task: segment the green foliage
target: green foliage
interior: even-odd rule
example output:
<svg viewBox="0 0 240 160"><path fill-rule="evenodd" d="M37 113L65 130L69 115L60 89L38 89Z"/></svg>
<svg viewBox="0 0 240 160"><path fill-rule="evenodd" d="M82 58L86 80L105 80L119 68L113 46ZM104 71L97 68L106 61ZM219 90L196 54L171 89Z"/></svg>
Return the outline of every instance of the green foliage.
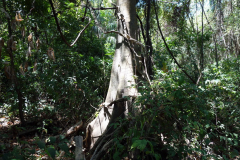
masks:
<svg viewBox="0 0 240 160"><path fill-rule="evenodd" d="M30 15L25 14L32 8L32 3L26 1L15 1L13 6L9 9L16 11L22 9L21 15L24 20L18 24L15 30L13 30L14 40L17 41L17 50L13 52L14 56L14 68L20 85L18 86L23 94L25 101L25 106L23 110L28 112L28 114L38 117L44 112L49 111L53 113L57 112L73 119L83 119L88 118L88 115L94 111L93 108L86 107L91 105L96 106L101 103L106 93L111 61L110 56L104 57L105 54L113 53L112 47L106 50L104 49L105 39L97 39L91 25L82 35L76 44L71 48L66 47L59 35L54 18L51 15L51 8L47 1L36 1ZM75 39L79 31L85 26L87 22L81 22L80 20L84 13L84 8L74 6L76 5L67 1L55 1L54 4L60 22L60 26L64 35L69 43ZM1 72L1 101L10 105L9 113L13 112L18 113L18 99L13 83L7 79L4 73L4 64L10 61L7 49L4 47L2 51L2 59L3 63L0 64ZM33 56L25 56L28 49L28 43L27 36L33 32L33 40L34 46L31 50ZM5 42L5 46L8 39L7 25L6 21L0 25L0 29L4 31L1 35ZM50 60L46 53L49 47L53 47L56 60ZM29 64L23 75L19 70L21 64L24 68L24 64ZM39 49L35 46L38 37L41 43ZM22 36L21 29L25 27L25 37ZM0 19L7 19L2 14ZM11 17L14 18L16 14L12 14ZM6 3L13 3L8 1ZM36 69L33 67L37 65Z"/></svg>
<svg viewBox="0 0 240 160"><path fill-rule="evenodd" d="M11 28L12 34L17 43L15 52L13 50L15 74L18 82L18 87L14 84L12 79L8 79L4 70L5 67L10 65L10 58L7 46L8 37L9 33L8 28L8 22L6 16L0 10L0 36L5 42L0 54L0 106L4 107L10 117L18 117L19 109L19 101L16 86L23 95L24 102L23 111L26 115L25 120L30 121L40 118L44 118L43 126L38 127L41 136L48 134L59 134L62 128L56 125L58 120L71 122L73 124L81 120L87 120L95 110L98 105L103 102L108 87L112 57L104 54L113 53L114 41L110 41L105 38L97 38L97 34L92 22L83 33L75 45L71 48L66 45L62 39L57 28L55 20L52 14L52 10L48 1L31 1L27 0L21 1L6 1L7 12L11 15L10 24L14 21L17 11L21 11L21 16L24 20L16 23L15 28ZM83 22L81 21L86 8L80 6L80 1L73 3L67 0L61 1L53 1L58 20L63 34L65 38L69 43L73 42L79 33L88 23L87 19ZM36 141L36 146L40 148L37 154L45 155L46 154L53 159L59 155L59 149L64 150L70 158L69 148L64 140L60 142L51 136L48 143L40 141ZM27 159L33 154L31 149L21 150L17 148L4 155L6 159ZM29 33L32 33L33 39L32 38L33 46L31 46L31 56L27 55L30 44L28 40ZM49 47L53 48L55 59L51 59L47 54ZM38 48L36 43L39 38L40 42L40 47ZM89 11L86 16L90 18ZM3 6L1 0L0 6ZM25 30L23 35L23 27Z"/></svg>
<svg viewBox="0 0 240 160"><path fill-rule="evenodd" d="M204 17L204 32L202 36L200 21L200 2L195 3L191 6L192 1L181 1L167 3L159 1L157 5L165 39L170 49L184 70L196 81L202 73L202 76L198 85L193 84L173 62L162 40L156 26L156 19L152 8L150 13L151 35L154 50L153 55L154 68L155 74L151 86L145 82L138 83L140 95L134 105L139 115L135 116L131 115L125 120L121 120L113 124L114 129L120 131L115 133L114 144L105 156L115 159L121 159L128 156L129 151L135 154L141 159L182 159L186 158L191 159L195 158L208 159L232 159L239 155L239 120L240 114L239 107L240 59L235 57L239 56L239 27L236 22L239 18L239 7L236 1L225 1L221 3L210 0L211 10L216 11L220 16L216 18L215 12L206 13L209 19L218 19L213 23L208 24ZM107 38L102 36L101 31L91 23L74 46L70 49L63 41L58 30L48 1L39 1L22 0L6 1L7 5L6 11L10 14L10 27L17 43L16 48L13 52L14 68L18 86L5 74L4 69L10 66L10 58L6 43L9 39L8 20L6 14L0 11L0 37L5 41L0 54L0 105L7 111L7 115L11 117L19 116L19 99L17 89L23 94L24 103L23 110L27 115L27 121L44 116L43 126L39 127L39 131L44 134L58 134L60 129L49 129L55 118L74 123L80 119L87 120L95 110L94 107L103 102L107 91L113 57L115 50L115 35L111 35ZM85 10L80 1L55 0L54 5L59 23L64 36L69 43L73 42L80 31L86 25L87 21L81 22ZM60 143L55 137L50 137L46 143L37 139L35 143L39 149L38 153L42 156L46 154L53 159L59 155L58 151L63 150L71 158L67 144L67 140L60 138ZM116 20L113 9L105 11L96 11L97 17L101 25L107 30L117 30ZM31 155L36 152L36 148L24 149L14 147L12 151L3 155L3 159L32 159ZM138 1L137 8L138 14L143 23L143 29L146 25L146 1ZM27 37L31 32L33 36L33 46L31 50L31 56L26 55L30 45ZM200 50L202 46L204 50L204 69L200 71ZM24 20L20 22L14 23L15 16L17 11L21 11L21 15ZM54 50L55 58L50 58L47 54L50 46ZM111 7L110 1L102 0L102 6ZM90 1L94 7L101 7L99 1ZM35 45L39 37L41 43L39 48ZM21 66L25 69L24 73L20 71ZM7 147L1 145L1 150ZM144 43L142 35L140 41ZM0 6L4 6L2 0ZM92 17L87 13L87 17ZM219 63L218 67L214 63Z"/></svg>
<svg viewBox="0 0 240 160"><path fill-rule="evenodd" d="M222 61L218 68L214 65L209 66L204 70L205 80L201 85L197 86L188 82L182 72L178 71L173 71L169 73L165 73L159 69L156 75L156 79L151 87L147 84L143 83L139 90L141 95L137 100L135 104L136 107L142 106L140 110L140 115L134 118L130 116L127 120L129 127L122 127L125 139L117 138L114 148L115 155L121 158L125 157L120 155L127 151L138 150L137 154L145 158L149 156L158 159L169 159L176 158L180 159L198 157L205 159L213 158L218 159L224 158L229 159L236 157L239 153L238 147L240 142L239 139L239 121L240 113L238 109L239 105L239 94L237 91L239 87L239 58ZM128 148L122 146L127 140Z"/></svg>

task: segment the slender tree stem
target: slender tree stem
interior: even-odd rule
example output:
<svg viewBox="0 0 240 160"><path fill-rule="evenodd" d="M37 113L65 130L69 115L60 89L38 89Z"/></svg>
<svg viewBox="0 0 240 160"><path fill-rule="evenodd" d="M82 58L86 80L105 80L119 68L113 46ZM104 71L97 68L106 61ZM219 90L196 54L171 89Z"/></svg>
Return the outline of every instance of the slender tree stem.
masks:
<svg viewBox="0 0 240 160"><path fill-rule="evenodd" d="M19 101L18 103L19 115L22 126L24 126L25 125L24 114L23 115L24 101L23 96L21 91L20 88L16 74L16 72L14 68L14 58L12 49L11 45L12 47L12 43L11 41L14 41L12 40L9 39L13 38L12 36L12 33L10 19L8 18L7 20L8 24L9 40L10 42L9 46L8 45L9 49L8 52L10 57L10 61L12 73L12 77L11 78L13 81L15 88L16 91L18 96L18 101ZM4 9L6 10L4 11L8 11L6 9L6 5L5 0L2 0Z"/></svg>

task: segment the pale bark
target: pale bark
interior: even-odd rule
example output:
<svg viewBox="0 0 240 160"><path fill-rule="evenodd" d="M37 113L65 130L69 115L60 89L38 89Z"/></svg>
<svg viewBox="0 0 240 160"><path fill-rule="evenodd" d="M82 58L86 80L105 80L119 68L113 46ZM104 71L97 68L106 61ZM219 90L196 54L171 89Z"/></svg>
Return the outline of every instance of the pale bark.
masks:
<svg viewBox="0 0 240 160"><path fill-rule="evenodd" d="M117 35L116 51L115 52L112 69L110 83L105 103L109 103L113 101L117 98L122 98L123 96L134 95L138 92L137 91L136 88L127 88L135 84L133 68L133 63L132 54L129 47L127 43L125 42L123 37L119 35ZM118 0L118 1L117 5L121 8L120 9L122 15L123 13L126 24L128 33L132 38L136 39L137 24L136 19L136 11L135 6L136 2L133 0L134 1L124 0ZM118 29L122 34L124 31L122 25L121 20L118 20Z"/></svg>
<svg viewBox="0 0 240 160"><path fill-rule="evenodd" d="M129 47L129 44L123 36L117 34L117 40L115 53L112 66L110 82L108 91L104 106L103 107L96 118L90 123L88 127L90 127L91 131L90 138L91 136L91 144L90 148L92 148L96 142L102 135L107 128L110 122L114 122L116 118L125 114L126 115L128 111L128 107L129 102L125 102L115 103L111 106L106 106L110 103L125 96L137 96L137 88L135 87L136 83L134 77L134 71L133 56ZM120 9L119 15L122 14L125 20L125 24L123 19L118 19L118 32L129 35L136 40L137 34L137 29L136 10L135 6L136 2L135 0L118 0L117 5ZM126 27L123 26L126 25Z"/></svg>

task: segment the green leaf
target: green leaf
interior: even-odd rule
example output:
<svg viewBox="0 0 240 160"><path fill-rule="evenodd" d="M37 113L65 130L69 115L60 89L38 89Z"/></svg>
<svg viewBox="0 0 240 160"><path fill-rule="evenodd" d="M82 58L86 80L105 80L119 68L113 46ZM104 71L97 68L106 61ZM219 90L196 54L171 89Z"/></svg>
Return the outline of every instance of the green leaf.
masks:
<svg viewBox="0 0 240 160"><path fill-rule="evenodd" d="M56 138L54 137L50 137L49 140L50 138L50 143L54 144L56 142Z"/></svg>
<svg viewBox="0 0 240 160"><path fill-rule="evenodd" d="M49 155L50 156L53 158L55 158L56 152L57 151L53 148L47 148L47 152Z"/></svg>
<svg viewBox="0 0 240 160"><path fill-rule="evenodd" d="M147 141L151 148L151 152L154 153L154 151L152 143L149 141Z"/></svg>
<svg viewBox="0 0 240 160"><path fill-rule="evenodd" d="M66 143L62 143L58 145L60 149L67 153L69 152L69 149Z"/></svg>
<svg viewBox="0 0 240 160"><path fill-rule="evenodd" d="M235 148L232 153L231 151L231 158L233 158L239 155L239 153Z"/></svg>
<svg viewBox="0 0 240 160"><path fill-rule="evenodd" d="M121 158L119 156L120 153L118 151L114 153L113 158L115 160L120 160Z"/></svg>
<svg viewBox="0 0 240 160"><path fill-rule="evenodd" d="M70 8L74 7L74 3L66 3L67 7L71 7Z"/></svg>
<svg viewBox="0 0 240 160"><path fill-rule="evenodd" d="M29 148L25 149L31 154L35 154L35 149L27 149Z"/></svg>
<svg viewBox="0 0 240 160"><path fill-rule="evenodd" d="M209 145L210 141L210 139L206 139L205 141L206 145Z"/></svg>
<svg viewBox="0 0 240 160"><path fill-rule="evenodd" d="M161 159L161 155L159 154L154 154L154 156L156 160L160 160Z"/></svg>
<svg viewBox="0 0 240 160"><path fill-rule="evenodd" d="M66 137L64 135L60 135L60 140L62 140Z"/></svg>
<svg viewBox="0 0 240 160"><path fill-rule="evenodd" d="M134 142L131 147L131 149L135 149L136 148L141 150L142 152L144 150L146 146L148 141L146 140L138 140L134 141Z"/></svg>
<svg viewBox="0 0 240 160"><path fill-rule="evenodd" d="M45 143L41 141L37 141L37 144L40 149L44 149L45 147Z"/></svg>

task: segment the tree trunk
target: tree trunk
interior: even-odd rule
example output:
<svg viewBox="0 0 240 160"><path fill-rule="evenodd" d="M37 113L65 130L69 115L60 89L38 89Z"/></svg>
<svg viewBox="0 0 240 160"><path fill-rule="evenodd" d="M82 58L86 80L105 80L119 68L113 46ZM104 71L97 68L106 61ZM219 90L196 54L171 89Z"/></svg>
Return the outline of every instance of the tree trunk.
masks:
<svg viewBox="0 0 240 160"><path fill-rule="evenodd" d="M24 114L23 109L25 104L24 104L25 102L24 97L21 91L19 84L14 67L14 60L13 51L11 47L9 47L9 46L13 46L12 45L13 40L11 27L10 20L11 19L7 19L8 24L9 40L10 43L9 43L8 50L9 48L8 53L10 58L11 70L12 74L13 72L11 79L13 80L15 91L17 92L18 98L18 103L19 115L22 127L23 126L25 126ZM5 0L2 0L4 9L6 10L4 11L7 11L6 4ZM10 40L11 39L12 37L12 40Z"/></svg>
<svg viewBox="0 0 240 160"><path fill-rule="evenodd" d="M130 45L121 35L117 35L116 49L114 57L113 62L109 87L105 102L105 104L101 107L103 107L96 118L89 124L87 129L90 133L91 143L90 149L97 146L94 146L97 141L101 137L105 130L109 133L109 124L115 121L118 116L125 117L129 111L129 105L132 101L124 99L123 97L128 96L136 96L138 92L136 86L135 88L136 83L134 77L134 69L133 56L129 46ZM134 0L118 0L116 5L120 7L120 11L118 14L118 32L130 35L132 38L137 39L137 27L136 10L135 6L137 2ZM122 97L124 101L119 101L110 106L107 105L112 102L121 99ZM121 15L121 14L124 16L120 20Z"/></svg>

